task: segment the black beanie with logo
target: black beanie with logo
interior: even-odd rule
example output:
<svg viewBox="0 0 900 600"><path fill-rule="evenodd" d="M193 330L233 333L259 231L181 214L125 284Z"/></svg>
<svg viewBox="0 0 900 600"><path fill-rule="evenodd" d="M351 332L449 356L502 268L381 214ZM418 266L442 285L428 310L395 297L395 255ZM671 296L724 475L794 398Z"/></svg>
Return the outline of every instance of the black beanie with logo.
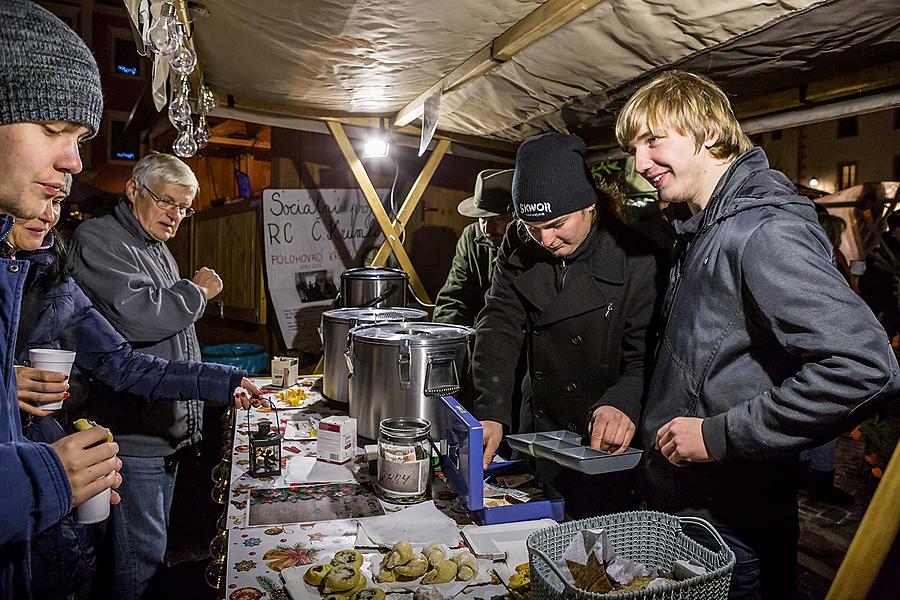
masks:
<svg viewBox="0 0 900 600"><path fill-rule="evenodd" d="M548 221L593 205L598 201L597 193L584 160L586 145L579 136L553 132L527 140L519 146L516 158L516 165L512 183L512 198L516 216L523 221L536 222Z"/></svg>

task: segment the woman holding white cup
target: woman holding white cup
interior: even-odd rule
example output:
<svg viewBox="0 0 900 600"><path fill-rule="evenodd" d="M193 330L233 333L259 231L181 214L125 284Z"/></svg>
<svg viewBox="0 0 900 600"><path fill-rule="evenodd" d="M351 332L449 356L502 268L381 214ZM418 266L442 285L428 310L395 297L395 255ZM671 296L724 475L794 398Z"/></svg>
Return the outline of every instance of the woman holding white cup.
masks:
<svg viewBox="0 0 900 600"><path fill-rule="evenodd" d="M231 403L240 408L258 404L259 390L235 367L191 361L174 362L136 352L93 306L65 269L65 243L51 230L60 219L62 195L39 218L16 221L3 245L6 257L29 261L29 271L24 292L16 350L18 362L30 361L31 366L16 366L19 405L23 415L23 431L30 440L52 443L62 439L66 433L51 411L69 397L69 375L72 364L116 391L147 398L151 401L176 401L196 398L221 405ZM32 539L33 585L36 597L50 597L39 590L57 592L90 575L93 565L83 565L83 544L90 542L69 515L60 523ZM111 493L107 490L85 502L79 516L83 522L96 522L108 516ZM232 397L232 390L240 385L253 396Z"/></svg>

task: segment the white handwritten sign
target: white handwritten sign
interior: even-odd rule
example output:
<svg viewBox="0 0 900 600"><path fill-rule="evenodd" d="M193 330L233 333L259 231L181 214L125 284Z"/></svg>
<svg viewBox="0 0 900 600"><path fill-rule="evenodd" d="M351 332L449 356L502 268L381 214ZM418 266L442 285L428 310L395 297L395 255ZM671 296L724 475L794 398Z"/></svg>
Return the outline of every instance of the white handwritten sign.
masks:
<svg viewBox="0 0 900 600"><path fill-rule="evenodd" d="M286 346L291 349L317 351L321 346L317 330L322 312L331 308L340 286L340 275L345 269L362 266L365 256L380 246L383 236L360 190L272 189L263 192L263 219L264 257L269 291ZM388 191L379 189L379 197L385 198Z"/></svg>

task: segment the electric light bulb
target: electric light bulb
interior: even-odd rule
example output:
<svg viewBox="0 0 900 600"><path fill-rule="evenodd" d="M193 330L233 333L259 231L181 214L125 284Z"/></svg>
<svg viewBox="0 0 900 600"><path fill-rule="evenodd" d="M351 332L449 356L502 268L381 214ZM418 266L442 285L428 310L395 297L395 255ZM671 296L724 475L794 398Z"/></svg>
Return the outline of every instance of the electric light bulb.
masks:
<svg viewBox="0 0 900 600"><path fill-rule="evenodd" d="M172 147L176 156L183 158L188 158L193 156L198 150L198 146L196 141L193 136L192 125L189 120L185 127L181 129Z"/></svg>
<svg viewBox="0 0 900 600"><path fill-rule="evenodd" d="M167 2L160 8L160 13L149 29L148 34L152 50L156 53L162 55L169 55L173 53L178 49L179 39L177 28L177 20L175 17L175 8L172 3Z"/></svg>
<svg viewBox="0 0 900 600"><path fill-rule="evenodd" d="M216 107L215 95L204 85L202 85L198 93L198 109L201 114L205 114L207 113Z"/></svg>
<svg viewBox="0 0 900 600"><path fill-rule="evenodd" d="M191 47L184 24L178 22L179 42L178 47L170 63L171 68L180 74L186 76L192 73L197 63L197 58L196 54Z"/></svg>
<svg viewBox="0 0 900 600"><path fill-rule="evenodd" d="M173 124L177 125L189 122L191 113L188 101L188 95L183 90L179 92L173 90L171 99L169 103L169 117Z"/></svg>
<svg viewBox="0 0 900 600"><path fill-rule="evenodd" d="M199 117L196 130L194 136L194 138L199 148L203 148L207 146L210 138L210 130L205 115L201 114Z"/></svg>

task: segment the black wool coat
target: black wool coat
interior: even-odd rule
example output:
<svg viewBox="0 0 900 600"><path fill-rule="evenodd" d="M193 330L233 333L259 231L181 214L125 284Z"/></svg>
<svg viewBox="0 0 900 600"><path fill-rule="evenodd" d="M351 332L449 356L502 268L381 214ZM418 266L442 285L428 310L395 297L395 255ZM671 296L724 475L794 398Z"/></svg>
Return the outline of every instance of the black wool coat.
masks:
<svg viewBox="0 0 900 600"><path fill-rule="evenodd" d="M523 227L512 224L508 230L497 258L492 285L485 298L486 303L477 320L473 363L476 418L501 422L509 429L517 358L525 347L528 365L522 385L521 432L565 429L587 434L591 412L600 405L611 405L623 411L637 426L648 379L650 363L655 346L656 319L665 282L666 259L656 252L653 246L620 222L600 217L586 243L591 245L569 266L563 289L557 292L556 276L559 260L529 237Z"/></svg>

